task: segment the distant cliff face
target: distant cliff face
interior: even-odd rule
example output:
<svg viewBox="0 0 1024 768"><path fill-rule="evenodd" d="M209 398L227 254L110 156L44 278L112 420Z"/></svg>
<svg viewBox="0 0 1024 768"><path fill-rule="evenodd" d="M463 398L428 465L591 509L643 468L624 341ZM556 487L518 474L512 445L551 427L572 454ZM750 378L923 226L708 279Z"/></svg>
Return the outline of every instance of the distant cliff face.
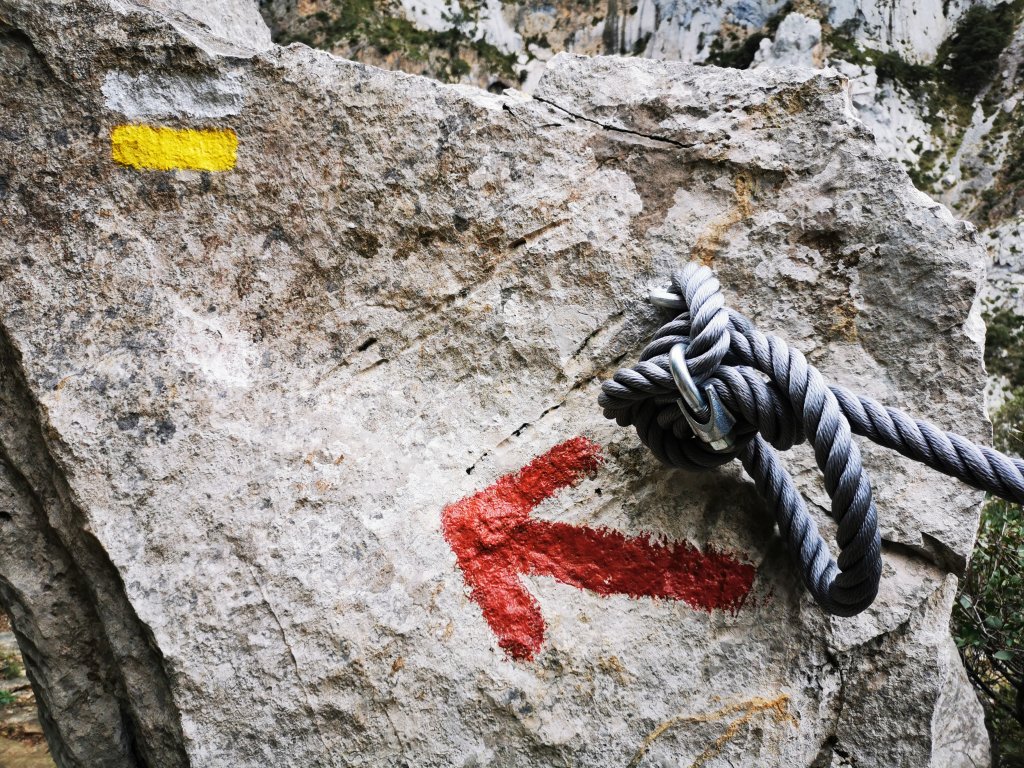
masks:
<svg viewBox="0 0 1024 768"><path fill-rule="evenodd" d="M848 78L852 105L884 151L908 170L918 187L983 228L992 259L993 300L1013 302L1024 313L1024 238L1020 233L1024 155L1024 118L1019 71L1024 48L1020 3L987 5L961 0L898 2L835 0L821 4L808 0L564 0L505 3L494 0L262 0L262 12L279 42L301 41L359 61L498 90L513 86L532 93L546 61L557 52L620 54L741 68L792 65L836 68Z"/></svg>
<svg viewBox="0 0 1024 768"><path fill-rule="evenodd" d="M782 20L793 11L821 21L826 31L878 51L891 52L916 64L932 62L971 3L933 0L902 4L837 2L819 5L811 0L721 0L564 0L503 3L498 0L340 0L262 0L263 14L281 42L300 41L360 60L415 70L444 79L490 85L494 80L513 79L526 86L535 65L562 51L630 55L745 68L752 62L760 41L771 38Z"/></svg>

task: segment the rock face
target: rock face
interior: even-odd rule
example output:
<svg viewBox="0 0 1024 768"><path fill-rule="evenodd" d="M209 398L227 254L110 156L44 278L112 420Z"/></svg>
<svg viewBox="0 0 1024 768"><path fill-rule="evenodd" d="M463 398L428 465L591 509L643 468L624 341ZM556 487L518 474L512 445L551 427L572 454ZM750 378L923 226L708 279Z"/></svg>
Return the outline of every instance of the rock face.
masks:
<svg viewBox="0 0 1024 768"><path fill-rule="evenodd" d="M804 593L767 514L737 467L697 476L661 469L630 433L604 421L595 403L599 380L636 355L660 320L644 297L686 258L714 264L734 306L792 342L834 379L978 439L985 434L977 302L984 254L971 229L911 186L852 115L841 77L792 69L720 70L636 60L555 58L532 98L487 93L353 64L304 47L267 47L244 17L190 28L189 15L98 0L62 5L0 0L4 170L0 190L0 597L11 614L60 766L335 766L984 765L988 756L979 707L964 679L947 627L958 572L971 548L980 495L889 454L865 449L880 506L886 564L879 601L855 619L827 618ZM528 531L555 531L551 552L588 529L644 547L670 546L754 579L743 600L712 609L718 584L698 569L690 599L633 597L608 587L604 575L568 571L599 551L543 557ZM523 559L494 582L525 591L537 647L499 644L500 626L480 606L502 594L470 592L451 511L524 504L531 522L514 535ZM807 450L788 458L825 531L824 496ZM566 461L594 461L586 478L550 461L477 495L558 445ZM530 476L551 492L532 496L513 490Z"/></svg>
<svg viewBox="0 0 1024 768"><path fill-rule="evenodd" d="M786 3L774 0L615 0L597 3L568 0L381 0L369 6L359 0L260 0L261 10L280 42L302 41L363 62L501 90L510 84L532 94L549 59L558 52L621 54L741 68L775 66L833 67L849 79L852 105L886 155L908 168L917 186L977 225L988 248L991 268L986 303L1024 318L1020 257L1023 250L1024 179L1019 171L1024 161L1024 101L1019 74L1024 57L1024 14L1013 4L955 0L900 3L838 0Z"/></svg>

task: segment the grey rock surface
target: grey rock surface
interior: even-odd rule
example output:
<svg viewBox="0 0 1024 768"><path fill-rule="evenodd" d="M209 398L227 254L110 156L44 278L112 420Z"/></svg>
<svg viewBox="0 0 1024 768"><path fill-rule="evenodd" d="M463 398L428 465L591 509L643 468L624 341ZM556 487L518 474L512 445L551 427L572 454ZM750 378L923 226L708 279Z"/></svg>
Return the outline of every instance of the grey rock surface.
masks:
<svg viewBox="0 0 1024 768"><path fill-rule="evenodd" d="M985 258L972 230L911 186L852 115L841 77L798 70L728 71L636 60L555 58L532 99L452 86L347 62L301 46L261 48L243 35L218 37L153 8L93 0L64 5L0 0L0 114L4 128L0 221L0 597L12 611L59 765L368 766L984 765L988 757L979 708L950 649L948 622L956 578L971 548L981 495L885 452L865 449L880 508L886 564L880 596L870 611L848 620L825 617L806 595L752 487L736 467L696 476L660 468L631 434L604 421L595 403L599 380L638 353L659 321L644 296L686 258L715 266L734 306L788 339L834 380L979 439L985 436L977 295ZM606 459L594 476L540 504L533 517L728 552L757 567L752 592L736 611L702 611L676 601L600 595L541 576L522 577L548 628L532 660L507 657L472 598L441 524L442 510L579 434L601 445ZM137 121L180 129L231 129L238 137L237 164L228 172L139 170L112 161L112 130ZM826 498L806 449L788 459L827 532ZM70 705L79 679L97 681ZM156 83L174 98L142 93Z"/></svg>
<svg viewBox="0 0 1024 768"><path fill-rule="evenodd" d="M271 46L271 34L259 11L257 4L249 0L161 0L140 0L135 5L151 8L169 21L178 29L189 36L193 43L219 53L230 53L236 50L265 50Z"/></svg>

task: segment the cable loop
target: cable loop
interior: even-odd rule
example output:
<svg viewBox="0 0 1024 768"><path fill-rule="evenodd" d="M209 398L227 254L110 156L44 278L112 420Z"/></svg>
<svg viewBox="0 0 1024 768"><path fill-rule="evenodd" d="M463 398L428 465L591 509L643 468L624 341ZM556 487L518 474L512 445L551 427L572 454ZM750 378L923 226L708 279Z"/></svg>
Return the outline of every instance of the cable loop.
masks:
<svg viewBox="0 0 1024 768"><path fill-rule="evenodd" d="M979 445L829 383L803 355L777 336L762 334L748 318L726 307L719 280L710 269L693 261L673 275L671 289L651 291L651 303L677 314L656 332L635 366L617 371L611 380L603 382L599 402L606 416L622 426L634 426L642 442L665 464L691 470L708 470L738 458L775 516L780 531L799 564L803 582L820 606L834 615L849 616L865 610L876 598L882 569L880 532L870 482L852 434L858 434L983 490L1018 503L1024 503L1024 462ZM831 501L831 515L837 524L838 560L833 557L793 480L776 453L808 439Z"/></svg>

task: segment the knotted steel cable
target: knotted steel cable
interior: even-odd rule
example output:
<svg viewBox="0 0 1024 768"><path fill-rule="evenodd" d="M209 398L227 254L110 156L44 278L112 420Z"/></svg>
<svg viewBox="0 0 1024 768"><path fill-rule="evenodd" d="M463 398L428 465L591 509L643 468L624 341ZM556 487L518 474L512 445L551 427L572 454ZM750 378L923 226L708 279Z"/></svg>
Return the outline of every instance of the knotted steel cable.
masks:
<svg viewBox="0 0 1024 768"><path fill-rule="evenodd" d="M622 426L633 425L642 442L666 465L702 471L738 458L774 514L781 533L799 563L804 584L824 610L846 617L865 610L876 597L881 573L881 541L870 483L852 434L858 434L976 487L1015 502L1024 503L1024 462L942 430L838 386L829 385L817 369L779 337L761 333L746 317L726 307L718 279L709 268L692 262L672 277L672 289L651 298L659 305L683 310L659 329L633 368L620 369L610 381L603 382L599 402L606 416ZM782 465L777 453L805 440L810 441L831 502L831 515L837 524L838 561L834 560L789 472Z"/></svg>

